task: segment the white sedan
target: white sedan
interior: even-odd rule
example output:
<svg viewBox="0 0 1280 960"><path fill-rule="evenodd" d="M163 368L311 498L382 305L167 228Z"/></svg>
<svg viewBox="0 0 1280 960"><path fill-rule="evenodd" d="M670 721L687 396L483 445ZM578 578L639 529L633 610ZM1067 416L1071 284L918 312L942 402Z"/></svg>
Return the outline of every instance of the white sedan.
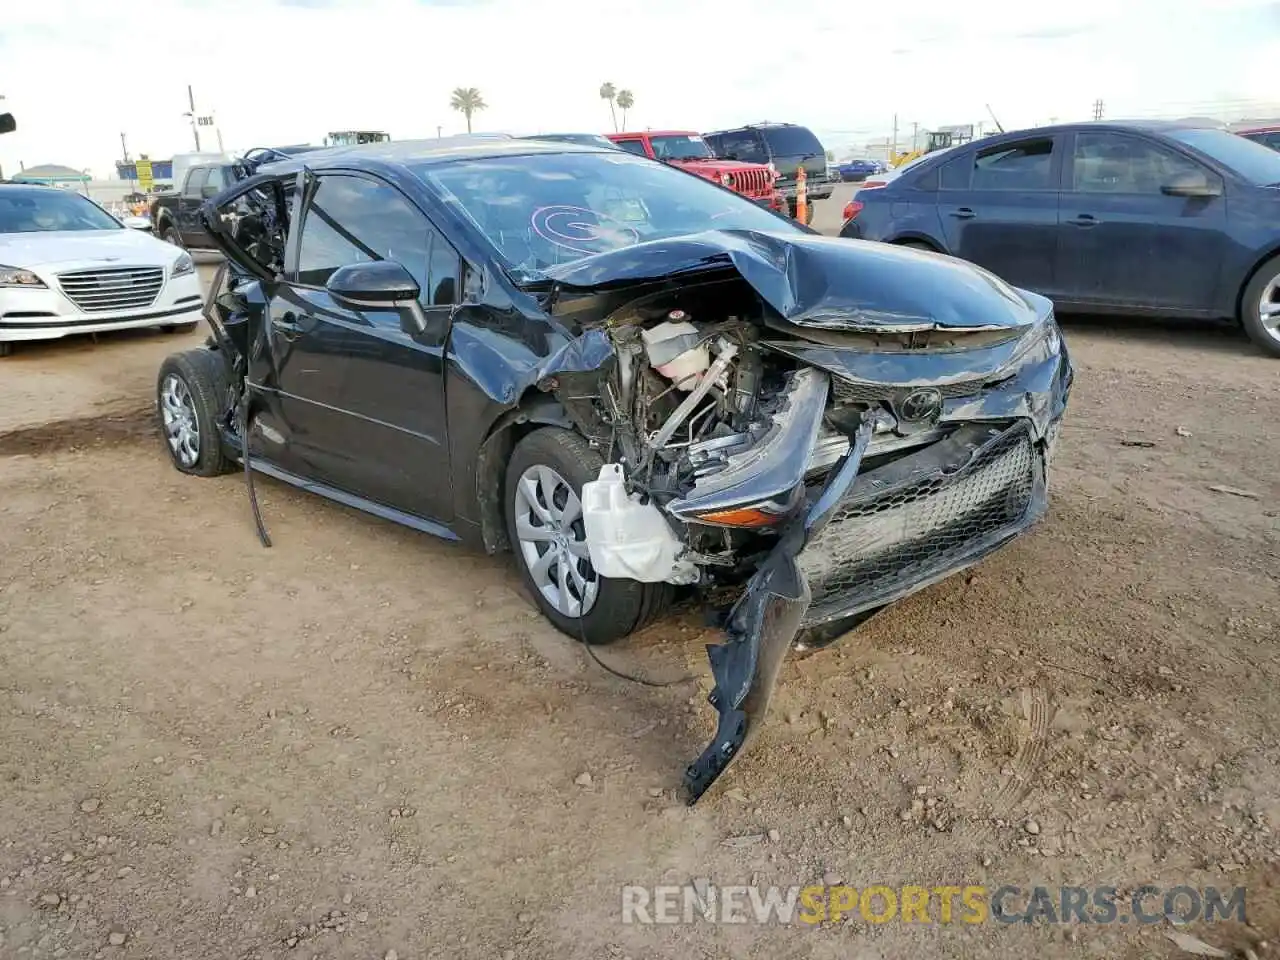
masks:
<svg viewBox="0 0 1280 960"><path fill-rule="evenodd" d="M0 187L0 358L9 354L17 341L54 339L76 334L155 326L166 330L189 329L201 319L202 291L190 255L141 231L127 228L85 197L64 189L4 183Z"/></svg>

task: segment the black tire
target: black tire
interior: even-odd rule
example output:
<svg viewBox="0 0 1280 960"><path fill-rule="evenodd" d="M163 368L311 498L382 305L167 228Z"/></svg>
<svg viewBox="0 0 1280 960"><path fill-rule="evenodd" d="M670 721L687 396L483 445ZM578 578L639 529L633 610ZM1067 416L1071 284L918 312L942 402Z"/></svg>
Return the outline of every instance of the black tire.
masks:
<svg viewBox="0 0 1280 960"><path fill-rule="evenodd" d="M516 496L518 480L526 470L537 465L549 466L568 483L580 497L583 484L598 477L604 459L579 435L561 428L545 427L528 434L516 446L508 464L503 487L505 520L516 564L526 588L542 612L557 629L574 639L593 645L610 644L625 637L656 619L670 606L675 589L667 583L642 583L631 580L600 577L596 600L583 617L566 616L556 609L539 590L523 556L516 530ZM580 518L577 529L581 536Z"/></svg>
<svg viewBox="0 0 1280 960"><path fill-rule="evenodd" d="M189 333L195 330L200 321L192 321L180 324L166 324L159 327L162 332L167 334L182 333Z"/></svg>
<svg viewBox="0 0 1280 960"><path fill-rule="evenodd" d="M228 372L223 357L216 352L203 347L170 355L161 365L157 379L157 417L163 444L175 468L184 473L200 476L211 477L232 471L234 463L224 455L220 426L229 401ZM166 425L165 412L165 391L170 377L176 378L185 387L197 427L196 454L188 463L170 441L170 432Z"/></svg>
<svg viewBox="0 0 1280 960"><path fill-rule="evenodd" d="M14 348L12 342L0 342L0 358L4 358L12 355Z"/></svg>
<svg viewBox="0 0 1280 960"><path fill-rule="evenodd" d="M1280 283L1280 255L1265 262L1255 273L1243 292L1240 311L1240 320L1245 331L1249 337L1261 350L1274 357L1280 357L1280 327L1275 331L1270 331L1264 326L1261 315L1261 303L1264 293L1274 284Z"/></svg>
<svg viewBox="0 0 1280 960"><path fill-rule="evenodd" d="M182 249L186 248L176 227L171 224L165 224L161 230L160 239Z"/></svg>
<svg viewBox="0 0 1280 960"><path fill-rule="evenodd" d="M814 216L814 208L812 200L808 200L806 206L806 219L803 224L807 226L811 224ZM798 221L798 205L793 201L788 201L788 215L790 219Z"/></svg>
<svg viewBox="0 0 1280 960"><path fill-rule="evenodd" d="M937 249L932 245L924 241L914 240L906 240L895 244L901 247L916 250L933 253L938 253Z"/></svg>

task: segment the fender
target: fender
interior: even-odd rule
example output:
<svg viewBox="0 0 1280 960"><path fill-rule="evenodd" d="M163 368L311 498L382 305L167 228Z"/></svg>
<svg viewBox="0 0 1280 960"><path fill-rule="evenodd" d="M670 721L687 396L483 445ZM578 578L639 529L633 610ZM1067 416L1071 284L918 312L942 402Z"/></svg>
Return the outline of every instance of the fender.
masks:
<svg viewBox="0 0 1280 960"><path fill-rule="evenodd" d="M562 404L553 397L531 388L525 392L517 406L498 417L489 430L478 451L476 477L476 499L479 509L481 539L485 552L491 555L511 549L503 514L502 493L504 482L503 467L507 463L518 440L538 426L555 426L574 430L574 424Z"/></svg>

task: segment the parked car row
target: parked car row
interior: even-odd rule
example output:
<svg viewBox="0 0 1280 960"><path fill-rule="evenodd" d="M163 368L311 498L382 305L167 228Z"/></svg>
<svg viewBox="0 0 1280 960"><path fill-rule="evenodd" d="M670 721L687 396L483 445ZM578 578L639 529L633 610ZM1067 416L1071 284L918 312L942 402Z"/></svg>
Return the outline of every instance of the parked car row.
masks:
<svg viewBox="0 0 1280 960"><path fill-rule="evenodd" d="M1060 309L1104 313L1237 319L1259 348L1280 357L1280 153L1215 126L1153 121L1145 124L1092 123L1047 127L1000 135L928 155L870 189L860 189L846 209L843 237L876 240L953 255L989 269L1009 282L1051 298Z"/></svg>

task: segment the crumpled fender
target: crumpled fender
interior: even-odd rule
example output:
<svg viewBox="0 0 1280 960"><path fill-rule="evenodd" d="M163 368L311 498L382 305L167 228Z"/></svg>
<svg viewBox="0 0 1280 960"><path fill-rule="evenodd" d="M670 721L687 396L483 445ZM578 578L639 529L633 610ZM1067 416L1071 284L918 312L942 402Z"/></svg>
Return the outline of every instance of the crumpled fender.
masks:
<svg viewBox="0 0 1280 960"><path fill-rule="evenodd" d="M546 275L563 286L595 290L733 268L782 319L797 326L853 332L991 331L1027 329L1037 321L1038 308L1022 293L980 267L952 258L879 243L830 238L804 232L775 233L741 230L712 230L674 238L644 242L546 269Z"/></svg>

